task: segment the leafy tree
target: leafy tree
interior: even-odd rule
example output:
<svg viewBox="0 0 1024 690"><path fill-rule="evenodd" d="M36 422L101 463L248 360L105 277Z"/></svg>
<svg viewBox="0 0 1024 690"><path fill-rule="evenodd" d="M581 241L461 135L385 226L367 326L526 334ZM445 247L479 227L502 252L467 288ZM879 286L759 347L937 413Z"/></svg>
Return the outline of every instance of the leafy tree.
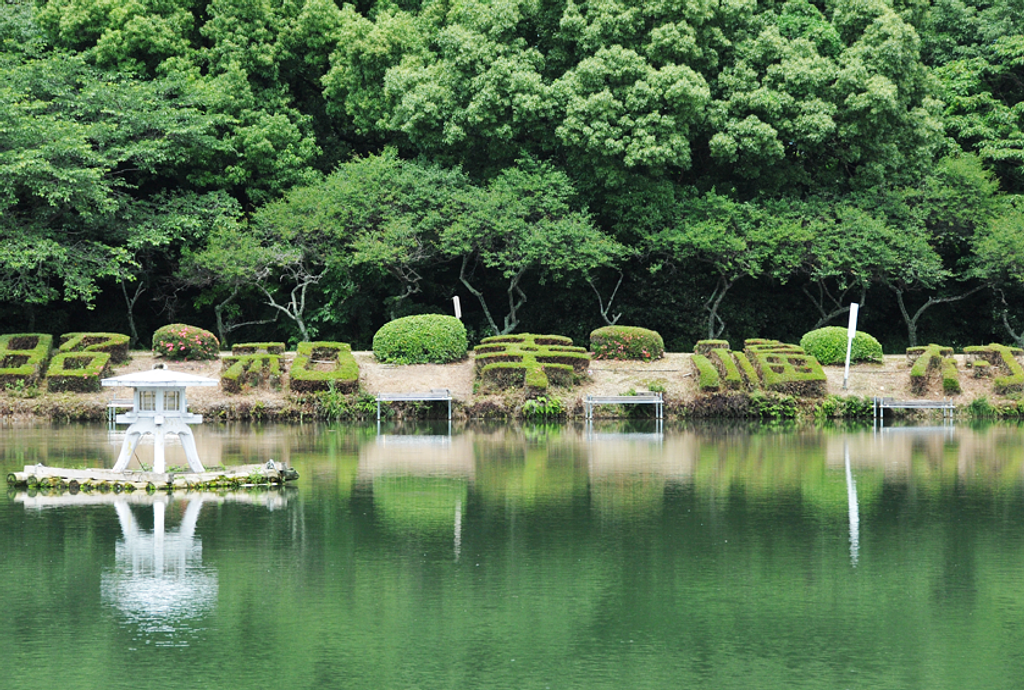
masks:
<svg viewBox="0 0 1024 690"><path fill-rule="evenodd" d="M621 246L596 228L588 214L572 208L574 190L567 176L548 165L523 161L518 166L504 170L485 187L472 189L468 192L465 212L443 231L440 238L440 249L446 255L461 261L459 279L480 304L492 333L506 334L514 331L520 320L520 311L527 301L522 279L529 273L535 273L540 283L570 279L596 268L612 264L622 252ZM500 328L487 302L478 271L490 271L497 274L503 282L507 308Z"/></svg>
<svg viewBox="0 0 1024 690"><path fill-rule="evenodd" d="M704 300L707 322L706 335L711 339L719 337L725 329L725 321L720 314L720 308L727 293L742 278L763 278L786 281L803 260L810 235L795 216L761 203L736 201L713 191L702 195L692 194L679 202L674 223L654 238L656 244L672 261L695 261L708 266L716 280L714 289Z"/></svg>

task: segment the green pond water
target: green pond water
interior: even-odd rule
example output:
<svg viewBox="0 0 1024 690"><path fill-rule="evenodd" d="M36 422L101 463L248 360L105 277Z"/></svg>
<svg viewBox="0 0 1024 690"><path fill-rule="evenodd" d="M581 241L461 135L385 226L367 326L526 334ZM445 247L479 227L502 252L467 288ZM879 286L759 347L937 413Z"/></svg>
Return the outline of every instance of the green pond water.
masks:
<svg viewBox="0 0 1024 690"><path fill-rule="evenodd" d="M384 428L332 426L203 426L197 430L200 453L207 465L283 459L302 474L288 490L215 494L50 495L9 489L0 500L0 685L4 690L138 687L319 689L776 688L1024 688L1024 432L1017 427L835 430L623 425L584 427ZM101 425L37 426L0 425L0 456L5 474L29 464L110 467L120 442Z"/></svg>

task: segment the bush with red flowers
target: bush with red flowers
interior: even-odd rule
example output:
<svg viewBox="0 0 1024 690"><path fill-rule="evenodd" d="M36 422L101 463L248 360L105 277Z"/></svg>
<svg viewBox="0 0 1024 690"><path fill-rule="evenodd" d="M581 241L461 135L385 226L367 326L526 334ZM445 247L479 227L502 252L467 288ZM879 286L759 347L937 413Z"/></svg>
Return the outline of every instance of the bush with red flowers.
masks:
<svg viewBox="0 0 1024 690"><path fill-rule="evenodd" d="M152 350L155 356L162 357L173 360L212 360L219 358L220 346L219 341L214 334L206 330L184 324L171 324L160 328L154 333Z"/></svg>

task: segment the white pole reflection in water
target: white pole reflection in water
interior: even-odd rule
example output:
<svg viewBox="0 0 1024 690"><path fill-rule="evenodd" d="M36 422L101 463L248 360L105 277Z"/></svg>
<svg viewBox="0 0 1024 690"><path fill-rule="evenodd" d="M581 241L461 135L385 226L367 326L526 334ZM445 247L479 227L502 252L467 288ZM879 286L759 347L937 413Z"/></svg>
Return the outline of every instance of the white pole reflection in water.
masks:
<svg viewBox="0 0 1024 690"><path fill-rule="evenodd" d="M851 566L856 567L858 563L859 553L859 515L855 482L852 476L850 461L849 449L848 445L844 445L846 482L847 488L849 520L850 546L850 550Z"/></svg>
<svg viewBox="0 0 1024 690"><path fill-rule="evenodd" d="M457 500L455 508L454 525L454 537L453 541L454 551L454 557L456 561L458 561L461 553L462 529L462 511L461 500Z"/></svg>
<svg viewBox="0 0 1024 690"><path fill-rule="evenodd" d="M101 596L118 609L148 637L157 637L157 644L188 644L179 634L192 627L187 623L207 613L216 605L218 589L217 573L202 567L202 544L195 536L196 524L204 501L202 497L194 497L188 501L178 530L166 530L165 513L170 498L166 496L153 496L154 526L152 532L142 529L131 510L127 495L114 502L123 537L115 546L115 568L102 576Z"/></svg>

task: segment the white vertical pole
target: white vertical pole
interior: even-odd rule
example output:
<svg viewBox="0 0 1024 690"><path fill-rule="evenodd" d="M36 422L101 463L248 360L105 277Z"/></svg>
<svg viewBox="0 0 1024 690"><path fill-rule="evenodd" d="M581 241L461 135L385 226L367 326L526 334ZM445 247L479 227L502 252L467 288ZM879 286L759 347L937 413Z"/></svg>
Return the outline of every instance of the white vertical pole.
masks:
<svg viewBox="0 0 1024 690"><path fill-rule="evenodd" d="M845 363L843 385L842 387L845 391L848 387L849 371L852 347L852 342L855 336L856 332L858 313L859 307L858 303L851 303L850 306L848 330L848 342Z"/></svg>
<svg viewBox="0 0 1024 690"><path fill-rule="evenodd" d="M462 315L460 299L457 295L453 297L454 309L454 314L456 318L461 320Z"/></svg>

